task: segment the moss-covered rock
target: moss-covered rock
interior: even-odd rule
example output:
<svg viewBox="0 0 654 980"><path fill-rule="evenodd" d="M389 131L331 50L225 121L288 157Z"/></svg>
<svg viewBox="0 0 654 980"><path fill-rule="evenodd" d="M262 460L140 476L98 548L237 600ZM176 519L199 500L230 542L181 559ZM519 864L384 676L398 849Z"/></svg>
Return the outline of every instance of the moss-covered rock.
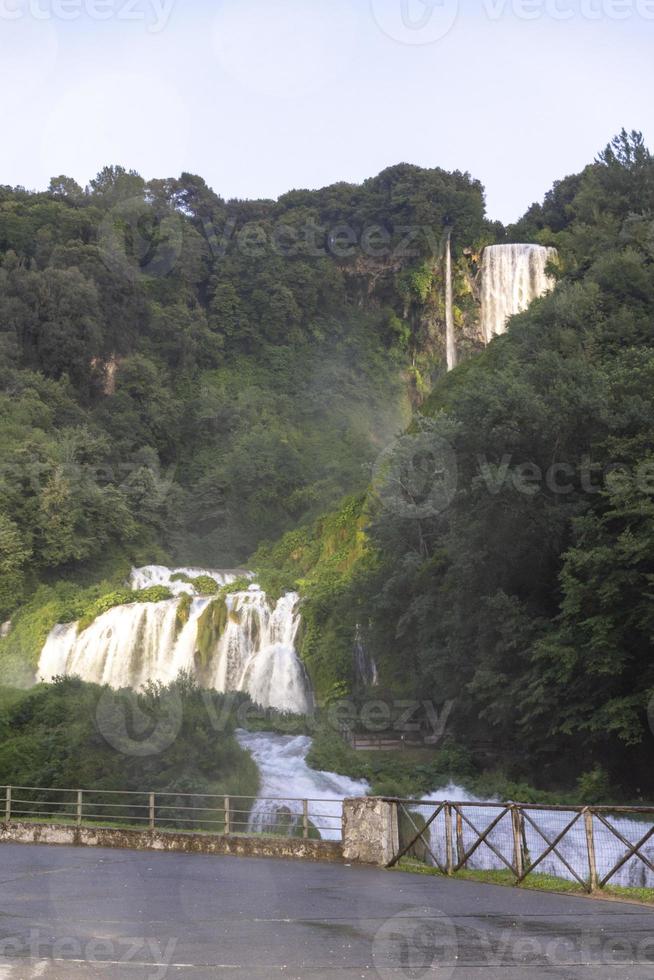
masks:
<svg viewBox="0 0 654 980"><path fill-rule="evenodd" d="M225 596L220 596L209 604L198 619L196 654L196 665L201 669L205 669L214 655L217 645L225 630L228 620L228 611Z"/></svg>
<svg viewBox="0 0 654 980"><path fill-rule="evenodd" d="M191 586L196 594L202 596L216 595L219 591L220 587L214 578L209 575L205 575L191 576L184 572L175 572L171 577L171 582L180 582Z"/></svg>
<svg viewBox="0 0 654 980"><path fill-rule="evenodd" d="M198 595L205 596L214 595L218 593L220 588L215 579L208 575L200 575L191 580L195 591Z"/></svg>
<svg viewBox="0 0 654 980"><path fill-rule="evenodd" d="M176 630L176 634L179 634L183 628L189 621L192 598L189 593L183 593L178 602L176 614L176 620L175 624Z"/></svg>

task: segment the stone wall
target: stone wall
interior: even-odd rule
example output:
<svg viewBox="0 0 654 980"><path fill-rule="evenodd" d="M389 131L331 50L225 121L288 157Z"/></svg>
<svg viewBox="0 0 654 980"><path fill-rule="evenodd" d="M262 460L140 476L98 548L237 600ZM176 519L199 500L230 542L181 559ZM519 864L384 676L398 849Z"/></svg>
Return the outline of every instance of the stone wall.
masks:
<svg viewBox="0 0 654 980"><path fill-rule="evenodd" d="M398 851L399 843L397 804L390 800L374 798L358 798L343 801L343 842L338 842L289 837L274 837L254 835L225 835L154 830L140 830L13 821L0 823L0 842L27 843L92 847L123 848L127 849L291 858L325 861L343 861L386 866Z"/></svg>
<svg viewBox="0 0 654 980"><path fill-rule="evenodd" d="M0 842L117 848L195 853L291 858L336 862L343 860L342 846L340 842L336 842L287 837L271 837L168 832L70 826L11 821L0 823Z"/></svg>

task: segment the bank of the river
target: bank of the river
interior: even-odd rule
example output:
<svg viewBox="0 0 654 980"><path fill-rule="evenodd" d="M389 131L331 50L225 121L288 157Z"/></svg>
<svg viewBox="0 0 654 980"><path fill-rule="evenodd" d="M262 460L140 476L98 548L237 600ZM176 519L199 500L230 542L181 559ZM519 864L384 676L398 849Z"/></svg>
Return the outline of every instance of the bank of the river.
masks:
<svg viewBox="0 0 654 980"><path fill-rule="evenodd" d="M610 784L602 769L594 767L573 785L547 788L535 786L527 779L513 776L501 770L481 769L466 749L448 740L435 747L408 747L400 750L374 751L353 750L332 727L314 725L312 745L307 757L308 764L315 769L327 770L369 782L372 795L414 798L431 794L435 789L452 784L459 786L468 794L479 799L504 801L509 800L548 805L586 805L611 803L618 805L654 805L652 800L626 797L620 788Z"/></svg>

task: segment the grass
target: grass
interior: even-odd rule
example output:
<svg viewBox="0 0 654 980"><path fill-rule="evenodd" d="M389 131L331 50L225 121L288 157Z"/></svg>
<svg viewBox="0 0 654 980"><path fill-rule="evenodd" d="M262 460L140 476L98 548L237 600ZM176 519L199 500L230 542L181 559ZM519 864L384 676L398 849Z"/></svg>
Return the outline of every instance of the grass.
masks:
<svg viewBox="0 0 654 980"><path fill-rule="evenodd" d="M509 869L485 870L462 869L454 874L454 878L489 884L555 893L575 894L595 898L603 897L654 905L654 889L616 886L608 886L591 894L577 882L546 874L534 873L517 886L513 874ZM429 866L418 860L402 857L393 870L443 877L447 877L439 869Z"/></svg>
<svg viewBox="0 0 654 980"><path fill-rule="evenodd" d="M613 898L642 902L646 904L654 904L654 889L616 886L606 886L601 892Z"/></svg>

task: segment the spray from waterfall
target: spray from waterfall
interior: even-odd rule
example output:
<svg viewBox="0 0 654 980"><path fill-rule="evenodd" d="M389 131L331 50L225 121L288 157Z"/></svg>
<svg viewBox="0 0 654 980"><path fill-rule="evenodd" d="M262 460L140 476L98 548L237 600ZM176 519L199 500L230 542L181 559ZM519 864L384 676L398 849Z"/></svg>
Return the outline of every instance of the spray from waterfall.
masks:
<svg viewBox="0 0 654 980"><path fill-rule="evenodd" d="M543 295L553 287L553 280L546 273L547 262L557 257L557 249L534 244L489 245L483 252L481 274L481 323L484 340L487 344L497 335L505 332L508 318L525 310L534 299Z"/></svg>

